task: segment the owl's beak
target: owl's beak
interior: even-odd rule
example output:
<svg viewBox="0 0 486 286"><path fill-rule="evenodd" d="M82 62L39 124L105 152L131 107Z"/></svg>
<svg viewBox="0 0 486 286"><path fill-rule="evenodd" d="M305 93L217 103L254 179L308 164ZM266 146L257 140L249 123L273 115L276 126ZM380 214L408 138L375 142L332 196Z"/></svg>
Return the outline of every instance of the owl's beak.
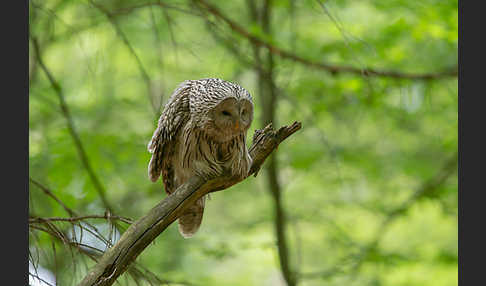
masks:
<svg viewBox="0 0 486 286"><path fill-rule="evenodd" d="M235 122L235 126L234 130L237 131L239 130L239 121L237 121Z"/></svg>

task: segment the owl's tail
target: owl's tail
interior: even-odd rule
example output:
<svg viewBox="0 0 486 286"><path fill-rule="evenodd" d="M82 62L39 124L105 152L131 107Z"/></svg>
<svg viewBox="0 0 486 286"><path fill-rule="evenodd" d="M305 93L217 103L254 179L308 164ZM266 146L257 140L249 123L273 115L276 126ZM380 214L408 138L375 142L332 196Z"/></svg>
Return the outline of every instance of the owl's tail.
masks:
<svg viewBox="0 0 486 286"><path fill-rule="evenodd" d="M202 221L206 196L199 199L192 205L188 208L178 220L179 230L180 234L185 238L189 238L193 236L198 230L200 226Z"/></svg>

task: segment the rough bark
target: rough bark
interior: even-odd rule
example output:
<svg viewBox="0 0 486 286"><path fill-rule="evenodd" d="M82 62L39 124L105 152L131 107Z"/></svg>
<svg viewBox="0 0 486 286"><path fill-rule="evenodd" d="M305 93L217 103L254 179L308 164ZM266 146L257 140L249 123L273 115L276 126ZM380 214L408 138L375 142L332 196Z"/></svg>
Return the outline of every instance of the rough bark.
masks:
<svg viewBox="0 0 486 286"><path fill-rule="evenodd" d="M128 267L149 244L172 223L176 220L184 210L202 196L208 193L223 190L243 180L226 175L205 182L202 178L195 176L191 178L174 192L149 211L148 214L138 220L129 227L115 245L105 252L97 264L93 267L79 284L79 286L96 285L112 285L120 275L126 271ZM253 137L253 143L249 150L253 163L248 176L253 174L256 176L261 166L265 160L281 142L301 128L301 123L295 122L291 125L281 127L279 130L275 131L270 124L263 129L256 131Z"/></svg>

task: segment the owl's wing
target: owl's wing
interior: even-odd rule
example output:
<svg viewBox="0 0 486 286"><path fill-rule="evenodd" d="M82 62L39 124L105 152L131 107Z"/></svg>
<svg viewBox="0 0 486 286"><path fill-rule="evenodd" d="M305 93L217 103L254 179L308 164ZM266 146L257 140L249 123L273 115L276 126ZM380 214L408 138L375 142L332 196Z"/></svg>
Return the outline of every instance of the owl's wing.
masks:
<svg viewBox="0 0 486 286"><path fill-rule="evenodd" d="M189 81L185 81L173 92L160 117L157 128L154 132L151 140L148 145L148 150L152 155L148 168L148 175L151 181L155 182L163 172L163 179L166 192L172 192L173 178L171 163L175 147L177 135L184 125L190 118L189 97L189 93L191 86Z"/></svg>

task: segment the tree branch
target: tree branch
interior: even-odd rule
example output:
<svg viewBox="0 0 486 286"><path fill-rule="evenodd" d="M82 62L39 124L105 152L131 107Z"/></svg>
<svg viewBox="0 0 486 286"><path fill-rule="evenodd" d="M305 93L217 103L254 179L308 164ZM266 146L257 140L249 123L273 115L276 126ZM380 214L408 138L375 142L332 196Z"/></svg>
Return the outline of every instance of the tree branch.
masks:
<svg viewBox="0 0 486 286"><path fill-rule="evenodd" d="M67 239L65 235L62 234L60 235L58 230L54 231L52 229L48 229L29 223L29 228L44 232L63 243L70 247L74 247L77 251L83 255L87 256L95 262L98 262L99 258L103 255L104 251L89 245L76 241L76 238L72 239ZM159 285L166 284L171 285L169 284L194 285L190 283L185 281L174 281L161 278L144 267L134 262L128 269L127 271L132 277L135 281L140 278L144 279L146 281L151 285L153 285L152 282L158 283ZM39 221L40 222L45 223L48 221ZM103 242L106 243L105 240L104 238ZM53 244L54 247L54 241Z"/></svg>
<svg viewBox="0 0 486 286"><path fill-rule="evenodd" d="M138 220L128 228L117 243L107 251L99 261L88 273L78 286L95 285L112 285L115 281L147 246L174 221L181 215L184 210L202 196L208 193L223 190L243 180L227 174L217 178L207 181L197 176L192 177L182 185L173 193L162 201L148 212L148 214ZM301 128L301 123L295 122L291 125L282 127L276 131L272 128L271 124L267 125L264 129L256 131L253 138L253 144L249 149L253 162L249 172L248 177L253 174L256 176L258 171L265 160L280 143Z"/></svg>
<svg viewBox="0 0 486 286"><path fill-rule="evenodd" d="M40 189L47 195L55 200L58 204L62 206L67 213L71 216L77 215L75 214L77 213L68 207L58 198L45 186L43 185L39 182L30 177L29 178L30 182L37 186Z"/></svg>
<svg viewBox="0 0 486 286"><path fill-rule="evenodd" d="M133 220L132 219L116 215L112 215L109 213L104 214L106 215L88 215L76 217L67 217L69 218L61 217L30 217L29 220L29 224L32 223L42 223L46 221L63 221L72 222L79 221L87 219L101 219L112 220L110 219L118 220L124 222L128 224L132 224Z"/></svg>
<svg viewBox="0 0 486 286"><path fill-rule="evenodd" d="M318 62L298 55L274 45L266 41L251 33L223 14L219 9L203 0L192 0L199 3L206 8L207 11L224 22L235 32L246 38L255 45L266 48L271 53L281 57L287 59L303 64L310 67L326 71L333 74L344 73L349 73L368 76L384 77L398 79L428 80L452 77L452 78L456 78L458 74L457 66L448 71L432 73L405 73L400 71L382 70L371 68L365 68L363 69L355 67L342 65L335 65L323 62Z"/></svg>
<svg viewBox="0 0 486 286"><path fill-rule="evenodd" d="M36 57L36 59L47 77L51 85L59 99L59 103L63 114L67 122L69 132L73 140L79 156L83 165L88 173L91 180L95 188L99 194L103 203L104 207L111 212L114 212L108 201L106 197L106 191L98 177L94 171L91 165L90 161L79 136L75 128L69 108L65 100L63 92L61 87L44 63L40 53L38 42L35 37L31 37L31 39Z"/></svg>
<svg viewBox="0 0 486 286"><path fill-rule="evenodd" d="M96 216L92 215L86 216L80 216L73 210L65 205L59 198L55 196L51 190L37 181L29 177L31 183L35 185L40 189L48 196L52 198L60 205L64 208L64 210L71 216L68 218L53 218L33 217L29 218L29 226L33 226L32 223L41 223L49 225L51 227L53 226L52 221L66 221L76 225L82 229L84 229L92 234L105 243L109 243L109 241L105 239L98 233L94 233L88 228L84 228L82 224L79 223L82 219L84 223L96 231L96 227L84 220L90 218L103 218L108 219L111 223L112 221L111 219L119 220L129 224L133 223L131 219L118 216L114 215L110 212L105 212L104 216ZM118 228L117 222L113 220L113 224Z"/></svg>
<svg viewBox="0 0 486 286"><path fill-rule="evenodd" d="M106 16L120 38L127 48L129 52L135 60L140 73L145 83L147 91L148 98L156 118L157 120L160 115L160 104L158 107L154 100L155 95L152 91L152 82L150 77L143 64L141 60L128 40L128 38L122 30L118 24L115 19L115 15L101 5L98 4L91 0L89 2L94 6ZM163 102L160 99L159 103Z"/></svg>

